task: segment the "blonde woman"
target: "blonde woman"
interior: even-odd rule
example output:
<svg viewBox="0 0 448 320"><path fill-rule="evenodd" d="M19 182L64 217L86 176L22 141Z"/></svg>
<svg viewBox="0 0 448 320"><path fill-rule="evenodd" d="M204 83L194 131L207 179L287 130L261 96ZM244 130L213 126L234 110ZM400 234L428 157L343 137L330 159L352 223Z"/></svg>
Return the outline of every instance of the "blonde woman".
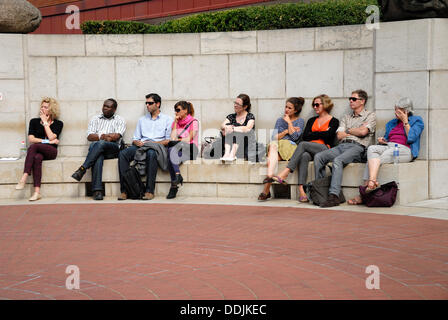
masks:
<svg viewBox="0 0 448 320"><path fill-rule="evenodd" d="M57 148L59 141L59 137L63 127L63 122L57 119L59 115L59 104L54 98L46 97L41 100L39 117L31 119L29 124L28 139L30 145L27 151L24 170L24 174L16 186L16 190L20 190L24 188L26 183L27 178L32 172L34 183L34 192L29 201L35 201L41 199L40 191L42 171L42 160L54 160L57 155Z"/></svg>

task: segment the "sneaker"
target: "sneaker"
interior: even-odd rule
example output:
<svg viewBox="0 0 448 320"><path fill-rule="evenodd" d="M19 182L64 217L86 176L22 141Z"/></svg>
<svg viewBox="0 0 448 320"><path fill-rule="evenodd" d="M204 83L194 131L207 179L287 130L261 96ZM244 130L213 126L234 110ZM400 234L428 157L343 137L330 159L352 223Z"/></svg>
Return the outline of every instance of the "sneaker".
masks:
<svg viewBox="0 0 448 320"><path fill-rule="evenodd" d="M82 178L86 172L86 169L82 166L80 167L73 173L71 177L78 181L81 181Z"/></svg>
<svg viewBox="0 0 448 320"><path fill-rule="evenodd" d="M127 194L124 192L122 192L118 198L118 200L126 200L127 198Z"/></svg>
<svg viewBox="0 0 448 320"><path fill-rule="evenodd" d="M153 194L149 192L145 192L144 196L143 196L142 200L152 200L154 198L154 194Z"/></svg>
<svg viewBox="0 0 448 320"><path fill-rule="evenodd" d="M34 192L34 193L29 199L29 201L34 201L38 200L42 198L40 194L41 193Z"/></svg>
<svg viewBox="0 0 448 320"><path fill-rule="evenodd" d="M16 186L15 188L16 190L20 190L24 189L25 185L25 182L23 182L19 181Z"/></svg>
<svg viewBox="0 0 448 320"><path fill-rule="evenodd" d="M172 199L176 197L178 191L178 187L176 186L171 186L171 189L170 187L169 193L166 198L168 199Z"/></svg>
<svg viewBox="0 0 448 320"><path fill-rule="evenodd" d="M327 201L326 201L319 206L322 208L338 206L340 204L340 200L339 197L333 194L329 194Z"/></svg>
<svg viewBox="0 0 448 320"><path fill-rule="evenodd" d="M94 191L93 196L93 200L103 200L103 198L102 191Z"/></svg>

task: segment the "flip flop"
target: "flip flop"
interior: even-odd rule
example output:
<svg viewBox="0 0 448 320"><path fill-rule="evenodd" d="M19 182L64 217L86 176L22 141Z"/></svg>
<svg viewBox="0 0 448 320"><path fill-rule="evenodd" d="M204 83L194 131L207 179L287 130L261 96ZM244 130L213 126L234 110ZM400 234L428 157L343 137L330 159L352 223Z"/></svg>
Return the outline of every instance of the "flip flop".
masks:
<svg viewBox="0 0 448 320"><path fill-rule="evenodd" d="M275 184L276 183L286 185L287 185L287 182L281 178L277 176L273 176L272 178Z"/></svg>
<svg viewBox="0 0 448 320"><path fill-rule="evenodd" d="M309 199L305 196L300 196L299 198L299 202L304 203L310 202L309 201Z"/></svg>

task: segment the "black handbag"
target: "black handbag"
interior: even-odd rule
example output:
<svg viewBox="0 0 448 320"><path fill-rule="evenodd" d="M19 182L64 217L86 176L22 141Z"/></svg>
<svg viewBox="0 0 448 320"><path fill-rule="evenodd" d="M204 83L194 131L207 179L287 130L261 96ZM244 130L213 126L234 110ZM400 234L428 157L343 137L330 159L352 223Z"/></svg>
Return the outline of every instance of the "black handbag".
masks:
<svg viewBox="0 0 448 320"><path fill-rule="evenodd" d="M313 204L319 206L327 201L329 193L329 189L331 182L332 175L323 178L317 179L309 183L304 185L304 188L308 198ZM341 189L339 196L340 203L345 203L345 198Z"/></svg>
<svg viewBox="0 0 448 320"><path fill-rule="evenodd" d="M359 186L359 190L361 198L364 204L369 207L390 207L394 205L396 198L398 190L398 184L394 181L392 181L382 185L377 189L366 193L367 186Z"/></svg>

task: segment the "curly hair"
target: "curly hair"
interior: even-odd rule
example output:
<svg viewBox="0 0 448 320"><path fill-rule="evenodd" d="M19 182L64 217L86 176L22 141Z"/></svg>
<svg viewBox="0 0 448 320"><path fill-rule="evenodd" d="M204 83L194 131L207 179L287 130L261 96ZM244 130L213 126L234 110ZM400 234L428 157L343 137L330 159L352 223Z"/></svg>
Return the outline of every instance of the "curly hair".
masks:
<svg viewBox="0 0 448 320"><path fill-rule="evenodd" d="M40 103L40 106L42 106L42 103L49 103L49 114L52 120L59 118L60 112L59 104L56 99L49 97L43 97Z"/></svg>

